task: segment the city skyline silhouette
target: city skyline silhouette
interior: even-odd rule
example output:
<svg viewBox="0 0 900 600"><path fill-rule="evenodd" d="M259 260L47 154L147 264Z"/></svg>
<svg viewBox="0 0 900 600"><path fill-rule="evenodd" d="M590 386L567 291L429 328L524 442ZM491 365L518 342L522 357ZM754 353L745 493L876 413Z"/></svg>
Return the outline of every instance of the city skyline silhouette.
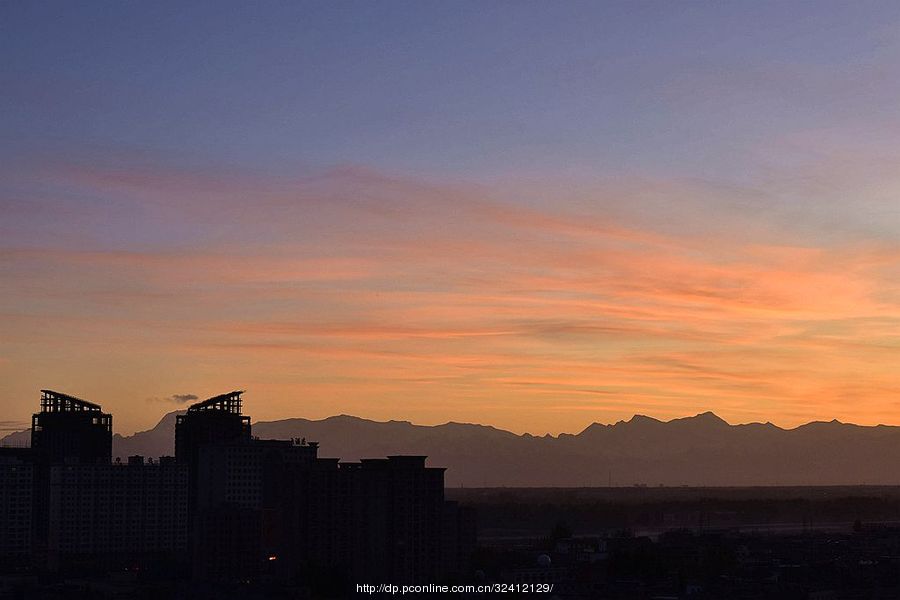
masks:
<svg viewBox="0 0 900 600"><path fill-rule="evenodd" d="M520 435L488 425L450 422L438 426L417 425L407 421L375 421L343 414L318 420L298 418L253 422L253 428L265 438L285 440L325 440L320 450L324 455L349 460L397 454L428 455L432 465L450 467L445 483L450 487L582 487L624 487L636 485L715 486L900 485L900 464L894 460L895 449L900 447L900 427L882 425L867 427L833 420L813 422L787 429L770 423L729 424L710 411L665 422L642 414L613 424L594 423L579 432L542 436ZM175 454L175 424L187 414L186 409L165 414L154 428L127 436L112 429L110 456L122 461L135 454L151 459ZM0 447L30 447L32 429L0 437ZM246 427L250 427L250 417L244 417ZM234 392L242 399L244 392Z"/></svg>

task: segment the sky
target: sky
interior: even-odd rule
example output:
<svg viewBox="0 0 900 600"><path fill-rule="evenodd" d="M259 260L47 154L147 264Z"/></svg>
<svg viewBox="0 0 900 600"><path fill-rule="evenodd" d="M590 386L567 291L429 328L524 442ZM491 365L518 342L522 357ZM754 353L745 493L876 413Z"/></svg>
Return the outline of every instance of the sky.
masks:
<svg viewBox="0 0 900 600"><path fill-rule="evenodd" d="M100 402L123 434L146 428L189 401L236 389L247 389L245 411L256 420L347 414L420 423L473 422L534 434L577 432L593 422L611 423L637 413L667 419L711 410L731 423L770 421L787 428L813 420L900 424L900 8L897 2L114 2L38 2L0 3L0 429L25 427L44 387Z"/></svg>

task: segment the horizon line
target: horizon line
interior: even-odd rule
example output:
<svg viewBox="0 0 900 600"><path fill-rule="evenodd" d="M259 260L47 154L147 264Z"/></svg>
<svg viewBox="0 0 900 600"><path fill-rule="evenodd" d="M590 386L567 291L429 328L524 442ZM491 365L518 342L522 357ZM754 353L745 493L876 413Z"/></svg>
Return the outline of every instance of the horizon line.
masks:
<svg viewBox="0 0 900 600"><path fill-rule="evenodd" d="M300 416L285 417L280 419L252 420L252 425L274 423L292 420L302 420L312 422L322 422L333 419L348 418L371 423L382 424L398 423L418 427L436 428L451 425L458 425L487 428L519 437L550 438L557 439L564 436L578 436L595 427L605 427L610 428L640 422L647 422L664 425L682 421L694 421L702 419L712 423L719 423L727 427L766 426L782 431L793 431L817 424L831 424L865 428L892 428L900 426L882 423L867 425L843 421L836 419L826 420L822 419L809 421L792 427L782 427L770 421L753 421L741 423L730 423L710 409L696 414L664 420L641 413L635 413L627 420L623 419L610 423L604 423L597 421L591 422L578 432L568 432L536 434L529 432L517 433L495 425L474 422L450 420L432 424L418 423L405 419L389 419L385 420L360 416L346 413L331 415L317 419ZM151 427L126 434L114 431L113 434L127 439L139 433L145 433L158 427L168 415L187 412L187 407L167 412ZM23 429L6 429L7 433L0 438L0 444L7 438L13 435L28 432L30 428Z"/></svg>

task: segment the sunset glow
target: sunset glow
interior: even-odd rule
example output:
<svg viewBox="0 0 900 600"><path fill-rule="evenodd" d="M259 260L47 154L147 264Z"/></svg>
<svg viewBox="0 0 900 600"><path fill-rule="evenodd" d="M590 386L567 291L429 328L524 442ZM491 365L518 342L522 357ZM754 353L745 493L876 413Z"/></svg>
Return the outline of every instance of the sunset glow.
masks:
<svg viewBox="0 0 900 600"><path fill-rule="evenodd" d="M555 48L544 61L532 62L527 37L548 9L524 11L493 39L485 24L471 39L484 59L467 74L465 53L447 57L439 40L419 37L411 15L374 14L376 24L399 35L398 46L373 45L354 19L340 12L314 15L291 29L270 11L264 23L244 23L236 6L219 17L237 22L235 48L214 39L203 95L192 95L195 58L155 57L140 76L126 66L151 51L118 38L92 43L89 30L61 35L61 46L82 48L81 54L24 54L19 33L2 42L4 94L0 154L0 397L10 418L26 423L40 388L60 389L104 404L120 433L149 428L165 413L184 406L171 398L246 388L247 412L257 420L342 414L427 423L466 421L537 434L579 431L594 421L610 423L638 413L668 419L711 410L731 423L769 420L786 427L831 418L863 424L900 423L900 197L898 24L860 12L851 20L836 10L816 18L832 24L810 32L780 15L778 5L746 10L745 17L693 13L699 5L659 4L637 15L573 7L565 13L567 26L533 43ZM347 60L387 61L411 79L348 81L276 62L279 52L298 57L313 53L332 66ZM628 70L602 40L620 19L645 19L651 41L627 53ZM166 47L191 36L157 13L149 23L122 22ZM241 38L271 31L276 39L260 69L237 60ZM6 7L9 23L39 20L49 37L62 25L21 7ZM418 55L475 95L462 97L413 59ZM450 31L481 19L474 4L445 24ZM558 88L530 97L530 80L559 75ZM366 120L371 113L395 115L392 134ZM150 97L133 97L121 85L140 78ZM391 109L364 95L396 92ZM693 18L702 32L700 41L678 28ZM52 124L80 114L81 123L54 131ZM718 44L716 59L702 60L704 45ZM849 40L842 53L826 52L834 40ZM563 40L583 35L578 55ZM425 129L435 141L426 147L417 136ZM162 117L153 107L154 97L170 110ZM342 51L330 36L348 36ZM777 19L781 32L761 33Z"/></svg>

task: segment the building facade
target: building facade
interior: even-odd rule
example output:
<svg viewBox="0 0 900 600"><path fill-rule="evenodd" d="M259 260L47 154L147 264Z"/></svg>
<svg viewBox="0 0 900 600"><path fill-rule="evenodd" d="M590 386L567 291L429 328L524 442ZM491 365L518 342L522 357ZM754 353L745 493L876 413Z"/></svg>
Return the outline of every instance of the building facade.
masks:
<svg viewBox="0 0 900 600"><path fill-rule="evenodd" d="M24 569L29 565L32 552L34 488L34 469L28 449L10 448L0 448L0 563L3 567L2 571L16 571Z"/></svg>
<svg viewBox="0 0 900 600"><path fill-rule="evenodd" d="M145 570L151 567L186 561L189 531L187 516L188 468L165 456L157 463L146 463L142 457L132 457L127 464L57 464L50 468L47 560L50 570L70 569L90 566L96 568Z"/></svg>

